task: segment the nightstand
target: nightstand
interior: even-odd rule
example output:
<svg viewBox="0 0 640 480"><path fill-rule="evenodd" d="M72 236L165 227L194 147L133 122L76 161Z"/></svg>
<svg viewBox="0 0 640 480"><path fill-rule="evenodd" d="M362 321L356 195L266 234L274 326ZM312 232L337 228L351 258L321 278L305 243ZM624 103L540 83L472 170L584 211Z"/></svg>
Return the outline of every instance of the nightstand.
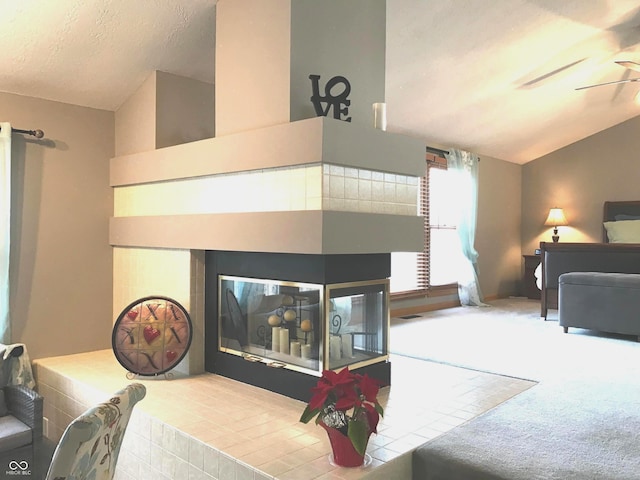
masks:
<svg viewBox="0 0 640 480"><path fill-rule="evenodd" d="M530 299L541 299L541 292L536 285L535 270L541 262L541 257L538 255L523 255L524 261L524 273L522 281L523 295Z"/></svg>

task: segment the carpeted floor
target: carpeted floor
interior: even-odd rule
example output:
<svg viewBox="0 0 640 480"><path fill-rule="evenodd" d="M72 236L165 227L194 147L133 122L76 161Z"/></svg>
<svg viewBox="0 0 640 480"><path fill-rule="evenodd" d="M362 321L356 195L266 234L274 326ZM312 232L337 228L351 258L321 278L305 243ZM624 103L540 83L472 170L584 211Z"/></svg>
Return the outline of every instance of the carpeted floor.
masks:
<svg viewBox="0 0 640 480"><path fill-rule="evenodd" d="M608 480L625 480L640 479L640 401L640 392L636 386L631 387L617 383L608 383L605 388L594 388L594 385L578 381L568 381L562 384L545 381L469 422L448 432L419 448L413 456L414 479L419 480Z"/></svg>
<svg viewBox="0 0 640 480"><path fill-rule="evenodd" d="M537 381L585 376L590 379L597 377L608 378L613 375L625 377L640 376L640 343L632 336L624 336L571 328L566 335L557 323L557 311L551 311L547 321L540 319L539 302L520 298L491 301L489 307L460 307L425 313L421 317L408 320L393 318L391 323L390 348L392 353L451 365Z"/></svg>
<svg viewBox="0 0 640 480"><path fill-rule="evenodd" d="M565 335L552 314L546 322L539 317L539 302L522 299L507 299L493 302L486 308L462 307L429 313L412 320L392 319L391 351L395 354L526 379L537 380L539 384L479 417L427 443L414 454L414 480L449 480L614 479L619 480L640 479L640 345L635 338L574 329Z"/></svg>

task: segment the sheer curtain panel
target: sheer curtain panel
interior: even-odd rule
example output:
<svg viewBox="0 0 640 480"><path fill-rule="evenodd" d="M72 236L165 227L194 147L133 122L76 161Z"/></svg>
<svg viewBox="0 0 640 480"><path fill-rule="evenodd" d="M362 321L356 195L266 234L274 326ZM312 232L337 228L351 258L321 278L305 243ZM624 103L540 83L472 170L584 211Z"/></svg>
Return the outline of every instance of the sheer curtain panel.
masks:
<svg viewBox="0 0 640 480"><path fill-rule="evenodd" d="M457 196L458 216L457 230L463 255L466 259L458 273L458 289L461 305L488 306L483 301L479 285L477 271L477 263L478 253L474 247L477 213L478 181L478 156L468 152L452 149L446 156L448 169L454 177L453 184Z"/></svg>
<svg viewBox="0 0 640 480"><path fill-rule="evenodd" d="M11 125L6 122L0 122L0 343L9 344L11 340L10 315L9 308L9 265L10 243L10 225L11 191Z"/></svg>

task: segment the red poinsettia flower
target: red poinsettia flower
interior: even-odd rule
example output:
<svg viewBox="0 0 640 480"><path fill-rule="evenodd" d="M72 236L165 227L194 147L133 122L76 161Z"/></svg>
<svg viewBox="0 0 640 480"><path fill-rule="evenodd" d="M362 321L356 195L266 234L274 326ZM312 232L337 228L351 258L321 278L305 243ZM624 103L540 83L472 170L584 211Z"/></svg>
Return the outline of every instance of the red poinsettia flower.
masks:
<svg viewBox="0 0 640 480"><path fill-rule="evenodd" d="M335 401L339 401L344 397L349 396L353 390L353 384L355 377L350 373L348 369L344 369L337 373L330 370L324 370L322 376L316 386L311 389L314 395L309 402L310 409L314 410L322 408L327 400L330 394L335 394ZM352 408L352 404L344 409Z"/></svg>
<svg viewBox="0 0 640 480"><path fill-rule="evenodd" d="M299 421L307 424L311 419L318 417L316 422L322 422L327 408L344 413L348 428L348 435L357 451L363 454L369 433L377 433L377 427L380 417L383 413L383 408L376 399L380 388L380 382L366 375L353 374L347 367L337 372L325 370L315 386L311 390L313 394Z"/></svg>
<svg viewBox="0 0 640 480"><path fill-rule="evenodd" d="M377 434L377 427L379 420L380 415L375 406L368 404L364 404L366 409L367 419L369 424L369 428L372 432Z"/></svg>
<svg viewBox="0 0 640 480"><path fill-rule="evenodd" d="M332 386L324 383L319 382L317 386L311 389L314 394L309 403L309 407L313 410L320 409L324 404L328 396L331 392L333 388Z"/></svg>
<svg viewBox="0 0 640 480"><path fill-rule="evenodd" d="M369 402L376 403L377 395L379 391L380 385L379 381L370 377L366 374L362 376L359 382L359 386L362 394L365 400Z"/></svg>
<svg viewBox="0 0 640 480"><path fill-rule="evenodd" d="M342 390L340 396L337 400L335 406L336 410L346 411L360 404L360 398L358 394L355 389L351 388L351 389Z"/></svg>
<svg viewBox="0 0 640 480"><path fill-rule="evenodd" d="M330 385L335 387L342 386L347 386L353 384L357 377L351 373L348 368L343 368L339 373L329 370L324 370L321 378L319 382L324 382Z"/></svg>

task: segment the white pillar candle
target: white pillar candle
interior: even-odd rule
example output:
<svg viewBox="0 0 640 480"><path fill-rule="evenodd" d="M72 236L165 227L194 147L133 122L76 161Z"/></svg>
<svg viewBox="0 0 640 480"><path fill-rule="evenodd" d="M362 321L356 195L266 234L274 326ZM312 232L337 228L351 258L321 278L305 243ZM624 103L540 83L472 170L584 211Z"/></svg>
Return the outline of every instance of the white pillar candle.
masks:
<svg viewBox="0 0 640 480"><path fill-rule="evenodd" d="M287 354L291 353L290 352L289 335L289 330L285 328L281 328L280 333L280 353Z"/></svg>
<svg viewBox="0 0 640 480"><path fill-rule="evenodd" d="M386 115L386 103L373 103L374 128L385 131L387 126Z"/></svg>
<svg viewBox="0 0 640 480"><path fill-rule="evenodd" d="M341 357L341 337L333 334L330 338L330 345L329 343L330 351L330 359L335 360L339 360Z"/></svg>
<svg viewBox="0 0 640 480"><path fill-rule="evenodd" d="M311 345L307 344L305 344L301 346L301 355L303 359L310 359L311 357Z"/></svg>
<svg viewBox="0 0 640 480"><path fill-rule="evenodd" d="M279 327L272 327L272 350L275 351L279 351L280 349L280 332L281 328Z"/></svg>
<svg viewBox="0 0 640 480"><path fill-rule="evenodd" d="M300 357L301 355L301 345L299 341L291 341L290 344L290 351L292 356Z"/></svg>
<svg viewBox="0 0 640 480"><path fill-rule="evenodd" d="M344 334L341 336L342 348L342 355L346 358L350 358L353 356L352 351L352 335L350 334Z"/></svg>

